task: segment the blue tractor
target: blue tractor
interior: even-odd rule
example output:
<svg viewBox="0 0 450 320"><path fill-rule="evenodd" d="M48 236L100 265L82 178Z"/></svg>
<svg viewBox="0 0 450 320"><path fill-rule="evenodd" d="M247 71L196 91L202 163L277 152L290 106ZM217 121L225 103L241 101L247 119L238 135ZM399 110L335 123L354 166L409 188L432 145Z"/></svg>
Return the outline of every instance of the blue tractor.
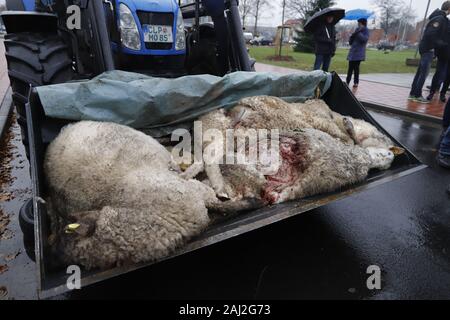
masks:
<svg viewBox="0 0 450 320"><path fill-rule="evenodd" d="M89 79L103 72L116 69L138 72L161 77L176 77L189 74L201 74L206 73L221 76L229 72L240 71L252 71L253 67L248 55L239 16L237 0L194 0L188 1L162 0L6 0L7 11L3 12L2 18L6 28L5 44L9 75L13 93L13 97L18 113L18 120L25 134L26 128L25 107L32 87L58 83L81 79ZM27 146L26 135L23 143Z"/></svg>

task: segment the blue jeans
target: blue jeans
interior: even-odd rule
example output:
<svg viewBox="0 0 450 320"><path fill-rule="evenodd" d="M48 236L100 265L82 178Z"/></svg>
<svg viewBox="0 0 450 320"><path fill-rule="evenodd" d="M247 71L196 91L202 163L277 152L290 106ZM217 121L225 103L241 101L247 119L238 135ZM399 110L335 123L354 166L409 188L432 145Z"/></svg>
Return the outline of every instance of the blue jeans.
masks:
<svg viewBox="0 0 450 320"><path fill-rule="evenodd" d="M446 133L443 139L440 150L440 154L446 156L450 156L450 128L448 128Z"/></svg>
<svg viewBox="0 0 450 320"><path fill-rule="evenodd" d="M431 87L430 93L434 94L435 92L439 91L440 88L443 83L446 79L447 75L448 64L448 60L444 59L438 59L436 69L436 71L433 77Z"/></svg>
<svg viewBox="0 0 450 320"><path fill-rule="evenodd" d="M434 53L431 51L421 55L421 58L419 64L412 86L411 90L410 95L417 97L422 97L422 90L430 71L432 62L434 58Z"/></svg>
<svg viewBox="0 0 450 320"><path fill-rule="evenodd" d="M329 68L331 63L332 55L316 55L315 63L314 66L314 70L320 70L322 66L322 70L328 72Z"/></svg>

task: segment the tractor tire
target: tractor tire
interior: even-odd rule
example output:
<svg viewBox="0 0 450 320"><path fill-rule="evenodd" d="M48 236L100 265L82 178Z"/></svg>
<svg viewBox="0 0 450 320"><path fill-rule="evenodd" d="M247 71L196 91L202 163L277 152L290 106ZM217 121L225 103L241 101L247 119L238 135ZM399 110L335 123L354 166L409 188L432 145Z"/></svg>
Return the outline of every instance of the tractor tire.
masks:
<svg viewBox="0 0 450 320"><path fill-rule="evenodd" d="M21 230L23 234L23 242L25 250L27 254L31 260L35 261L35 254L34 247L35 249L34 230L34 221L33 204L32 199L28 199L21 208L19 212L19 223Z"/></svg>
<svg viewBox="0 0 450 320"><path fill-rule="evenodd" d="M20 209L19 214L19 224L22 232L24 236L25 242L34 244L34 221L33 204L32 199L28 199L22 206Z"/></svg>
<svg viewBox="0 0 450 320"><path fill-rule="evenodd" d="M8 67L8 72L13 95L13 101L16 107L17 113L17 120L22 132L22 140L25 146L28 157L29 152L25 106L28 100L32 87L68 82L74 78L73 63L67 46L59 35L54 33L27 33L6 34L4 42Z"/></svg>

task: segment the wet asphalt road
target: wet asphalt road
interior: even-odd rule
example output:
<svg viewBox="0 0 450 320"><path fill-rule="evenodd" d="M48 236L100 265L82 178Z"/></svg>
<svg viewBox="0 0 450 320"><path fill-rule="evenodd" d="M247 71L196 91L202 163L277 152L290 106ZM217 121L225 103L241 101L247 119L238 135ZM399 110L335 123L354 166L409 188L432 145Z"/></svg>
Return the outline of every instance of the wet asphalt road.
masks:
<svg viewBox="0 0 450 320"><path fill-rule="evenodd" d="M411 299L450 299L450 199L444 191L450 180L450 172L436 167L434 163L435 149L440 133L440 127L391 115L372 113L379 122L423 161L432 167L412 175L276 224L178 258L58 298L106 298L229 299ZM7 287L11 298L32 298L36 296L33 266L22 249L22 253L12 263L8 271L0 275L0 284ZM22 246L20 234L14 217L22 199L17 199L3 209L12 215L12 227L15 235L12 239L0 242L0 253L14 251ZM369 291L366 286L366 268L371 265L378 265L382 271L382 290ZM11 188L26 188L28 167L13 170L13 175L19 177Z"/></svg>

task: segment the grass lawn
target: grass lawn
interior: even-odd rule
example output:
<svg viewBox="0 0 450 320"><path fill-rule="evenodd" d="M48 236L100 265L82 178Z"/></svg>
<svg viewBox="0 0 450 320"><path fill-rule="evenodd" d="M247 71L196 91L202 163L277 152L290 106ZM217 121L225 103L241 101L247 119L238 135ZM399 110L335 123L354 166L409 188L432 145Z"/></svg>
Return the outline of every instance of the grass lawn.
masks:
<svg viewBox="0 0 450 320"><path fill-rule="evenodd" d="M414 58L415 50L396 51L385 54L384 52L376 50L367 50L367 60L361 64L361 73L416 73L416 67L412 67L406 66L406 58ZM266 58L275 55L278 50L274 47L250 47L250 56L258 62L269 64L296 69L305 70L312 70L315 58L314 54L300 53L294 52L291 48L283 47L283 55L289 55L293 57L295 61L285 62L271 61ZM330 70L336 71L341 74L347 73L348 64L347 57L348 49L338 49L334 58L333 58Z"/></svg>

